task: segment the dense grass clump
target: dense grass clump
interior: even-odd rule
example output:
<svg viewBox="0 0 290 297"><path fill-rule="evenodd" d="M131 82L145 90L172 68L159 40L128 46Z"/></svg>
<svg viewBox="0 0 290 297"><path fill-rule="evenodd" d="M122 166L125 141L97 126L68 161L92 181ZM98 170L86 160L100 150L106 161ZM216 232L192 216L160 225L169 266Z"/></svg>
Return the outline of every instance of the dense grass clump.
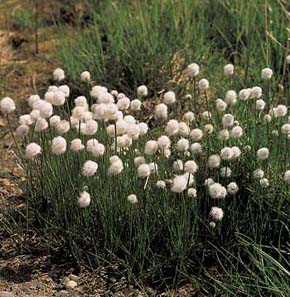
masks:
<svg viewBox="0 0 290 297"><path fill-rule="evenodd" d="M168 81L178 82L181 74L180 70L192 61L203 61L203 74L210 78L221 74L221 69L226 60L239 65L245 73L243 77L245 85L258 76L261 68L268 66L275 70L277 81L284 80L286 67L283 58L289 47L288 38L289 17L287 4L282 1L268 1L260 0L242 1L238 0L228 1L176 1L172 0L160 1L148 1L119 1L112 3L108 1L98 2L90 1L92 24L88 26L86 30L77 31L72 37L63 36L64 41L61 46L61 54L62 60L72 78L77 79L78 73L86 69L92 73L97 82L107 85L111 88L117 88L131 95L138 85L144 83L152 89L161 90Z"/></svg>
<svg viewBox="0 0 290 297"><path fill-rule="evenodd" d="M221 86L220 100L213 97L209 80L199 77L200 67L194 63L183 70L187 78L175 91L169 90L146 101L149 91L145 85L139 86L135 95L138 99L131 100L123 93L92 84L90 72L82 72L81 79L85 96L70 99L70 88L64 84L65 74L61 68L54 70L55 85L49 87L42 100L39 95L33 95L27 100L32 112L20 116L15 138L19 156L28 176L27 209L27 229L36 227L45 239L51 238L77 261L95 267L115 262L125 269L129 278L156 283L164 282L168 279L176 284L189 277L213 268L219 273L232 266L220 261L220 250L245 260L236 268L256 270L248 254L235 234L242 234L254 241L257 248L263 244L281 248L289 241L290 205L289 193L290 175L289 143L290 135L289 113L286 105L285 88L277 88L272 70L268 67L261 71L262 87L252 84L239 90L241 77L235 74L234 66L229 64L224 67L225 86ZM1 100L1 111L8 116L16 109L13 100L7 97ZM144 111L149 103L153 115L144 117Z"/></svg>
<svg viewBox="0 0 290 297"><path fill-rule="evenodd" d="M273 246L265 245L261 246L243 236L239 235L238 234L237 239L240 246L243 251L243 257L240 255L234 255L225 250L217 248L217 256L222 263L224 270L223 276L219 279L208 274L212 286L219 291L219 287L224 292L225 296L280 296L287 297L290 293L290 283L289 278L290 274L289 267L289 247L285 250L280 248L273 248Z"/></svg>

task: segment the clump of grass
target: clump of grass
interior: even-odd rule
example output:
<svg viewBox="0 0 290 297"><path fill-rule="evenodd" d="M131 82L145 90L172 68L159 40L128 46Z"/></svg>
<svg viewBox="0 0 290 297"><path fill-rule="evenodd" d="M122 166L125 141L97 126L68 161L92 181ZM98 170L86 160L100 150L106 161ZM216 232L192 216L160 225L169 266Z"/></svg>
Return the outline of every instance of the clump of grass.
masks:
<svg viewBox="0 0 290 297"><path fill-rule="evenodd" d="M180 69L192 61L203 61L204 66L204 75L211 78L215 75L221 76L222 68L226 59L240 66L245 75L241 85L248 84L259 76L260 69L267 66L275 70L277 82L285 79L285 66L283 58L288 49L288 36L289 16L287 12L287 6L281 1L216 1L212 2L202 1L168 1L151 1L117 2L111 5L111 1L104 1L101 5L91 1L91 11L93 22L87 29L79 32L71 38L66 37L64 29L62 37L63 41L60 51L63 63L67 68L69 74L74 80L83 69L88 69L99 83L106 84L111 88L117 88L131 95L139 84L144 83L156 90L163 89L166 83L171 79L176 83L180 78ZM211 71L219 68L219 72Z"/></svg>
<svg viewBox="0 0 290 297"><path fill-rule="evenodd" d="M175 284L186 276L191 275L208 267L221 264L215 259L215 245L226 250L236 244L236 232L242 233L259 243L283 244L290 238L286 227L290 220L289 186L290 178L288 149L290 127L287 107L283 93L277 93L272 70L267 68L262 71L263 88L253 84L241 90L237 87L241 78L235 74L233 65L225 66L225 93L221 87L220 100L211 97L209 80L200 77L198 64L191 64L185 70L191 92L182 97L184 85L179 85L175 92L170 90L155 97L150 126L142 120L142 102L149 94L147 86L139 86L135 95L140 99L131 100L124 94L92 83L90 72L81 73L82 84L85 96L70 99L70 88L64 84L65 72L59 68L54 71L53 76L56 85L50 86L42 99L37 95L33 95L27 100L32 112L19 116L19 125L13 135L19 157L27 174L27 230L34 226L47 238L52 237L79 262L95 267L118 259L126 269L129 278L133 276L143 280L163 281L167 278L173 279ZM16 108L13 100L7 97L0 102L1 111L10 120L9 114ZM189 106L189 112L183 111L184 106Z"/></svg>
<svg viewBox="0 0 290 297"><path fill-rule="evenodd" d="M17 29L18 30L28 30L32 29L33 25L32 24L32 15L31 11L24 9L17 9L13 11L11 17L11 21L13 28Z"/></svg>
<svg viewBox="0 0 290 297"><path fill-rule="evenodd" d="M111 87L117 87L127 92L132 91L140 84L144 83L156 89L172 78L174 73L179 74L176 70L181 60L185 59L187 63L192 59L200 60L204 56L210 56L209 50L206 46L204 21L204 13L199 2L183 1L177 4L172 1L148 1L132 3L111 5L109 1L105 1L101 9L102 14L93 11L94 23L85 31L72 40L66 38L61 49L62 58L70 74L74 79L83 69L88 69L100 83L109 83ZM78 57L82 57L80 64Z"/></svg>
<svg viewBox="0 0 290 297"><path fill-rule="evenodd" d="M217 255L222 263L221 267L223 267L223 274L218 278L211 275L208 275L213 282L213 286L223 291L225 296L270 296L285 297L290 294L290 285L289 278L290 274L289 267L289 249L286 247L281 247L277 248L267 245L261 245L254 242L250 239L240 234L237 235L237 240L241 250L240 254L238 256L232 254L228 251L217 248Z"/></svg>

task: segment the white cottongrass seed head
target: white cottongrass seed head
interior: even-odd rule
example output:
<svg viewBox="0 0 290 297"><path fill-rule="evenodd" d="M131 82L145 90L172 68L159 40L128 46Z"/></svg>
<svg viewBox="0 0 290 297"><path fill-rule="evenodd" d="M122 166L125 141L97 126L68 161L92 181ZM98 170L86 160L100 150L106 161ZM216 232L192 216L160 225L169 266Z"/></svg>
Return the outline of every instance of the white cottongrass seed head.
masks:
<svg viewBox="0 0 290 297"><path fill-rule="evenodd" d="M91 75L89 71L83 71L80 76L81 77L81 81L86 82L90 82L91 78Z"/></svg>
<svg viewBox="0 0 290 297"><path fill-rule="evenodd" d="M193 143L191 144L190 149L192 153L192 154L197 155L201 154L202 152L202 145L198 142Z"/></svg>
<svg viewBox="0 0 290 297"><path fill-rule="evenodd" d="M130 104L130 109L133 111L137 111L141 110L142 103L141 102L139 99L135 99L131 101Z"/></svg>
<svg viewBox="0 0 290 297"><path fill-rule="evenodd" d="M231 130L230 135L231 133L231 137L235 138L239 138L242 137L243 133L243 131L242 127L238 126L234 126Z"/></svg>
<svg viewBox="0 0 290 297"><path fill-rule="evenodd" d="M60 155L66 152L67 144L66 139L60 136L56 136L58 137L53 138L51 145L51 149L53 154L58 155Z"/></svg>
<svg viewBox="0 0 290 297"><path fill-rule="evenodd" d="M36 132L40 132L46 130L48 127L49 126L47 121L45 121L47 120L43 118L39 118L35 123L35 125L34 129Z"/></svg>
<svg viewBox="0 0 290 297"><path fill-rule="evenodd" d="M165 128L165 132L170 136L172 136L178 134L179 130L179 122L177 120L173 119L172 119L168 121Z"/></svg>
<svg viewBox="0 0 290 297"><path fill-rule="evenodd" d="M78 199L78 203L81 209L82 208L87 208L90 204L91 200L90 195L87 191L82 191L84 192L81 192Z"/></svg>
<svg viewBox="0 0 290 297"><path fill-rule="evenodd" d="M150 140L146 142L144 152L145 155L153 156L157 151L158 149L158 145L157 141L154 140Z"/></svg>
<svg viewBox="0 0 290 297"><path fill-rule="evenodd" d="M156 183L156 187L160 189L162 189L166 188L166 184L165 181L161 180L158 180Z"/></svg>
<svg viewBox="0 0 290 297"><path fill-rule="evenodd" d="M35 157L41 153L41 148L37 143L33 142L31 143L26 146L25 153L26 158L30 159L34 159Z"/></svg>
<svg viewBox="0 0 290 297"><path fill-rule="evenodd" d="M189 140L185 138L182 138L178 140L176 145L177 151L182 152L187 151L189 148Z"/></svg>
<svg viewBox="0 0 290 297"><path fill-rule="evenodd" d="M170 137L165 136L167 135L164 135L160 136L157 140L157 142L159 149L164 150L169 148L171 144L171 142L169 138Z"/></svg>
<svg viewBox="0 0 290 297"><path fill-rule="evenodd" d="M250 93L250 98L252 98L259 99L262 95L263 91L262 93L262 88L258 86L255 86L251 88Z"/></svg>
<svg viewBox="0 0 290 297"><path fill-rule="evenodd" d="M178 159L174 161L173 164L173 171L176 172L182 171L184 167L183 161L179 159Z"/></svg>
<svg viewBox="0 0 290 297"><path fill-rule="evenodd" d="M207 186L208 187L215 183L215 181L211 178L207 178L206 180L205 178L204 185L205 186Z"/></svg>
<svg viewBox="0 0 290 297"><path fill-rule="evenodd" d="M138 201L137 196L135 194L131 194L127 196L128 203L129 202L132 204L136 204Z"/></svg>
<svg viewBox="0 0 290 297"><path fill-rule="evenodd" d="M31 118L30 114L24 114L20 116L18 120L19 125L25 125L29 126L32 125L33 122Z"/></svg>
<svg viewBox="0 0 290 297"><path fill-rule="evenodd" d="M249 88L245 89L240 90L238 96L241 101L247 101L249 98L251 94L251 89Z"/></svg>
<svg viewBox="0 0 290 297"><path fill-rule="evenodd" d="M237 93L233 90L228 90L225 97L225 102L229 105L237 103Z"/></svg>
<svg viewBox="0 0 290 297"><path fill-rule="evenodd" d="M185 190L187 186L188 180L186 176L187 175L178 175L174 177L173 180L171 187L171 191L176 193L180 193L184 191Z"/></svg>
<svg viewBox="0 0 290 297"><path fill-rule="evenodd" d="M209 82L208 80L204 78L205 79L201 79L198 83L198 85L199 89L204 91L208 89L209 87Z"/></svg>
<svg viewBox="0 0 290 297"><path fill-rule="evenodd" d="M218 207L212 207L209 214L210 214L211 218L216 221L221 221L223 219L224 213L222 209Z"/></svg>
<svg viewBox="0 0 290 297"><path fill-rule="evenodd" d="M227 76L232 76L234 73L234 65L232 64L228 64L224 66L224 75Z"/></svg>
<svg viewBox="0 0 290 297"><path fill-rule="evenodd" d="M137 96L142 98L147 96L148 94L148 90L147 86L143 85L139 85L141 86L138 86L137 91Z"/></svg>
<svg viewBox="0 0 290 297"><path fill-rule="evenodd" d="M165 93L163 97L164 103L168 105L171 105L176 102L176 96L174 92L173 91L169 91Z"/></svg>
<svg viewBox="0 0 290 297"><path fill-rule="evenodd" d="M185 162L184 165L184 171L190 173L190 174L194 174L196 171L197 173L198 167L195 161L193 160L189 160Z"/></svg>
<svg viewBox="0 0 290 297"><path fill-rule="evenodd" d="M264 160L268 159L269 155L269 149L265 147L263 148L258 149L257 154L258 161L259 160Z"/></svg>
<svg viewBox="0 0 290 297"><path fill-rule="evenodd" d="M230 167L223 167L220 169L220 173L221 177L225 178L229 178L232 174L232 171Z"/></svg>
<svg viewBox="0 0 290 297"><path fill-rule="evenodd" d="M65 79L65 74L64 70L60 68L56 68L53 72L53 77L54 81L61 81Z"/></svg>
<svg viewBox="0 0 290 297"><path fill-rule="evenodd" d="M168 115L168 108L166 104L162 103L160 104L158 104L155 108L155 118L158 119L162 120L166 120Z"/></svg>
<svg viewBox="0 0 290 297"><path fill-rule="evenodd" d="M6 97L2 99L1 98L0 105L0 109L3 114L8 114L13 112L16 108L16 106L13 100L14 99L8 98L10 97Z"/></svg>
<svg viewBox="0 0 290 297"><path fill-rule="evenodd" d="M193 141L197 141L196 142L201 140L203 136L203 132L202 130L198 128L194 128L192 131L191 129L190 136Z"/></svg>
<svg viewBox="0 0 290 297"><path fill-rule="evenodd" d="M209 186L209 196L214 199L218 199L225 198L227 194L227 192L226 188L221 185L220 183L215 183Z"/></svg>
<svg viewBox="0 0 290 297"><path fill-rule="evenodd" d="M271 79L273 74L273 73L272 69L268 68L264 68L263 70L262 68L261 75L262 79L267 80Z"/></svg>
<svg viewBox="0 0 290 297"><path fill-rule="evenodd" d="M210 156L209 156L208 160L208 164L209 168L219 168L221 163L221 157L219 155L215 154Z"/></svg>
<svg viewBox="0 0 290 297"><path fill-rule="evenodd" d="M258 99L256 102L256 109L259 111L261 111L265 109L266 103L263 99Z"/></svg>
<svg viewBox="0 0 290 297"><path fill-rule="evenodd" d="M18 126L15 131L17 137L22 138L23 138L28 135L30 129L29 126L23 124L23 125Z"/></svg>
<svg viewBox="0 0 290 297"><path fill-rule="evenodd" d="M189 111L187 112L183 115L183 117L184 121L189 122L191 122L195 120L195 116L193 112Z"/></svg>
<svg viewBox="0 0 290 297"><path fill-rule="evenodd" d="M187 192L188 197L192 198L196 198L197 196L197 190L194 188L189 188Z"/></svg>
<svg viewBox="0 0 290 297"><path fill-rule="evenodd" d="M150 175L151 171L150 166L147 164L142 164L140 165L139 165L137 169L137 173L138 177L143 178L148 177Z"/></svg>
<svg viewBox="0 0 290 297"><path fill-rule="evenodd" d="M82 144L82 140L78 138L74 139L71 142L70 149L75 152L79 151L84 149L86 147Z"/></svg>
<svg viewBox="0 0 290 297"><path fill-rule="evenodd" d="M266 188L269 187L270 183L268 179L266 178L261 178L259 181L262 188Z"/></svg>
<svg viewBox="0 0 290 297"><path fill-rule="evenodd" d="M186 69L186 71L187 75L191 78L196 77L199 73L200 69L199 65L195 63L192 63L188 65Z"/></svg>
<svg viewBox="0 0 290 297"><path fill-rule="evenodd" d="M223 100L219 98L219 99L216 100L216 109L220 112L221 112L225 111L227 107L227 103Z"/></svg>
<svg viewBox="0 0 290 297"><path fill-rule="evenodd" d="M116 155L110 157L110 166L108 170L108 174L111 175L118 175L123 171L124 167L122 160Z"/></svg>
<svg viewBox="0 0 290 297"><path fill-rule="evenodd" d="M284 174L284 181L288 184L290 184L290 170L287 170Z"/></svg>
<svg viewBox="0 0 290 297"><path fill-rule="evenodd" d="M233 195L235 195L239 190L239 188L237 184L235 183L237 182L232 182L227 185L227 190L228 194Z"/></svg>
<svg viewBox="0 0 290 297"><path fill-rule="evenodd" d="M223 114L222 120L222 124L224 128L231 128L234 124L234 116L231 114L225 114L224 116Z"/></svg>
<svg viewBox="0 0 290 297"><path fill-rule="evenodd" d="M85 176L92 176L96 173L98 168L98 164L96 162L89 160L87 160L84 164L82 170L82 175Z"/></svg>
<svg viewBox="0 0 290 297"><path fill-rule="evenodd" d="M225 147L221 149L220 154L222 160L228 160L226 161L232 160L234 154L232 148L230 147Z"/></svg>
<svg viewBox="0 0 290 297"><path fill-rule="evenodd" d="M261 169L259 168L253 171L253 177L256 179L262 179L264 176L264 171Z"/></svg>

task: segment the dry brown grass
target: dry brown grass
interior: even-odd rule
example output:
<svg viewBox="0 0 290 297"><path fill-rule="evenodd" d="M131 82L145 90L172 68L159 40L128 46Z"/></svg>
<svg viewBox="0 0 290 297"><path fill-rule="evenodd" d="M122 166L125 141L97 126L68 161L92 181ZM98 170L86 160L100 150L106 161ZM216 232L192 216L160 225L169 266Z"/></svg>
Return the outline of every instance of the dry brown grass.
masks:
<svg viewBox="0 0 290 297"><path fill-rule="evenodd" d="M26 6L28 2L13 0L11 1L6 1L0 5L0 90L0 97L9 96L17 100L22 100L30 94L43 91L53 70L57 65L57 54L58 40L56 30L51 26L43 26L39 28L39 54L35 54L35 45L33 31L26 28L22 30L14 28L11 21L13 14L16 10Z"/></svg>
<svg viewBox="0 0 290 297"><path fill-rule="evenodd" d="M14 53L10 45L9 44L9 36L10 36L9 32L1 31L0 32L0 67L2 67L10 63L14 56Z"/></svg>

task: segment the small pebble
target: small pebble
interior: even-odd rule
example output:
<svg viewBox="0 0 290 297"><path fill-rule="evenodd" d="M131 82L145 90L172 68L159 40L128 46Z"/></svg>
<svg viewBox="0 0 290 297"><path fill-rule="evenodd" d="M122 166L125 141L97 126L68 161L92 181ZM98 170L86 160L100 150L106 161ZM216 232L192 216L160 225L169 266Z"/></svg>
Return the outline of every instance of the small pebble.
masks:
<svg viewBox="0 0 290 297"><path fill-rule="evenodd" d="M74 281L76 282L81 278L79 276L72 274L71 273L68 277L69 279Z"/></svg>
<svg viewBox="0 0 290 297"><path fill-rule="evenodd" d="M67 282L66 283L65 285L66 289L75 289L73 288L77 287L77 283L75 281L71 280Z"/></svg>
<svg viewBox="0 0 290 297"><path fill-rule="evenodd" d="M9 187L11 184L9 180L7 179L2 179L1 182L4 187Z"/></svg>

